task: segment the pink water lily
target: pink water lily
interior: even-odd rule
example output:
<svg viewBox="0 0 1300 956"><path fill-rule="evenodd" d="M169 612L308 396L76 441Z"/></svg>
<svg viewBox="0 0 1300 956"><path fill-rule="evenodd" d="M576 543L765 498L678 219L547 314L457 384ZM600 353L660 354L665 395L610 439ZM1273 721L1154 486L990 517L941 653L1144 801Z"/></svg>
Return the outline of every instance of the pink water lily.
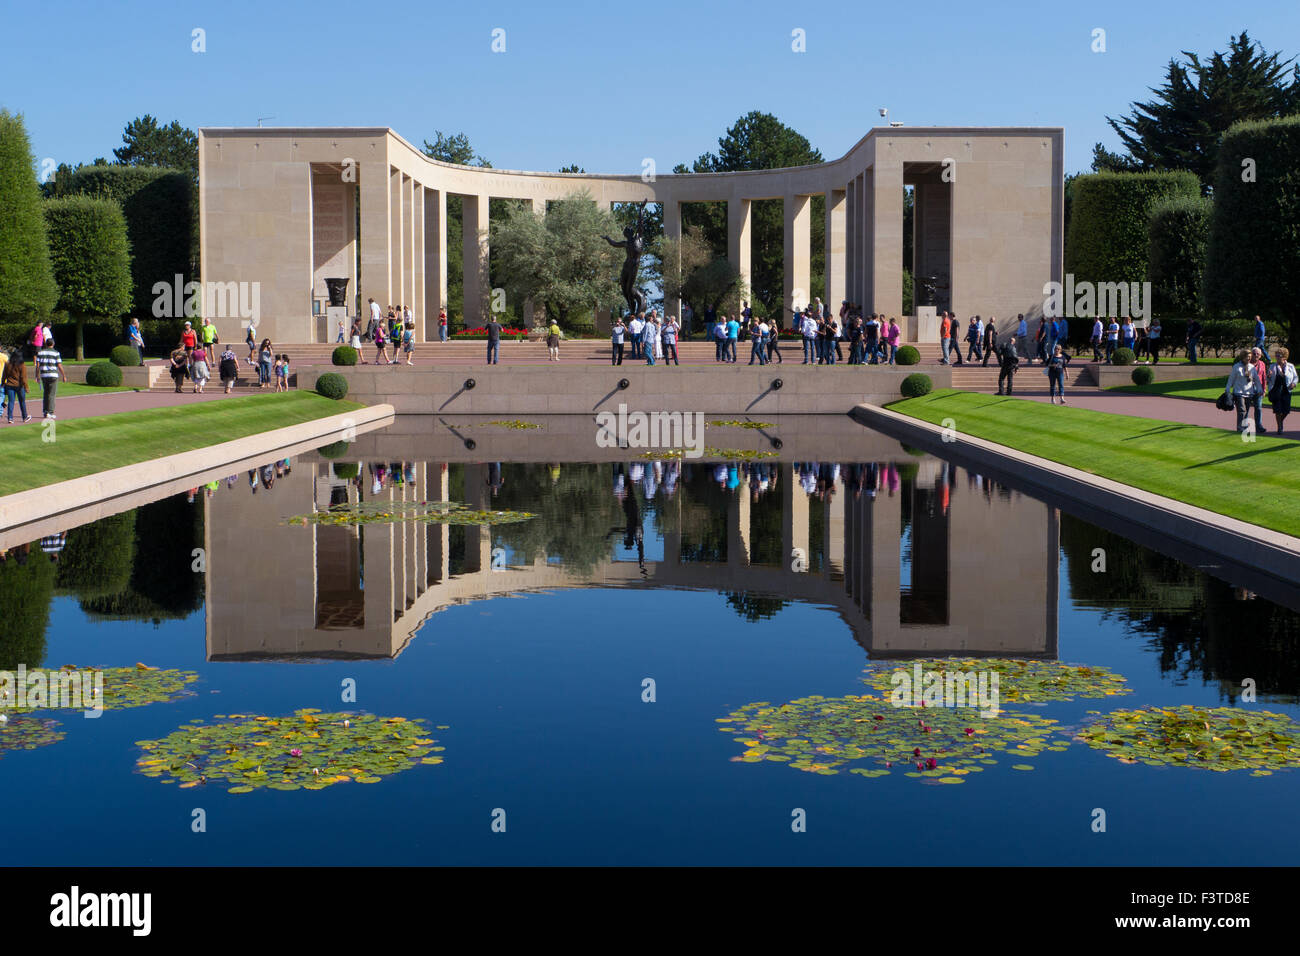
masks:
<svg viewBox="0 0 1300 956"><path fill-rule="evenodd" d="M289 750L289 754L294 757L302 757L302 750L297 748Z"/></svg>

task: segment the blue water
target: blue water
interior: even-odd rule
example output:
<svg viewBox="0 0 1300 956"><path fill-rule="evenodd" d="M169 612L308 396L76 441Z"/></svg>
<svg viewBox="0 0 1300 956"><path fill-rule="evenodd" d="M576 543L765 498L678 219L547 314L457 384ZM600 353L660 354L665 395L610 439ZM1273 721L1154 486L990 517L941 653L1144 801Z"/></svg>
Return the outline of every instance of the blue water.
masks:
<svg viewBox="0 0 1300 956"><path fill-rule="evenodd" d="M67 738L57 744L0 758L0 819L7 821L0 857L2 865L111 864L616 864L1101 865L1288 864L1300 842L1300 771L1264 776L1121 764L1081 744L1035 757L1033 773L1013 772L1006 759L960 786L929 786L897 774L875 779L802 773L777 763L735 763L741 747L714 721L751 702L861 693L867 655L839 611L793 598L771 616L747 621L715 590L594 586L480 600L444 608L427 620L396 659L207 662L204 608L176 621L92 621L69 596L53 597L44 662L182 668L200 673L192 696L88 719L59 713ZM407 716L435 725L446 763L399 772L374 785L344 784L317 791L229 793L218 783L187 790L133 773L137 740L163 736L191 719L234 713L282 714L303 707ZM1037 711L1070 727L1085 721L1085 711L1149 704L1227 704L1218 683L1163 670L1153 635L1139 635L1116 614L1073 597L1066 554L1059 556L1059 660L1108 666L1128 678L1132 696L1051 704ZM1286 665L1274 698L1251 706L1300 717ZM650 509L644 511L647 562L662 559L664 543ZM974 496L955 495L952 507L1003 507ZM610 555L634 563L639 556L614 535ZM1222 586L1201 575L1205 602L1222 601ZM342 681L356 680L357 704L340 704ZM1091 831L1094 808L1106 810L1107 832ZM206 812L206 833L191 832L193 809ZM794 809L806 811L807 832L791 832ZM951 541L954 561L981 541ZM643 679L655 681L656 701L642 701ZM491 829L496 810L505 810L506 832Z"/></svg>

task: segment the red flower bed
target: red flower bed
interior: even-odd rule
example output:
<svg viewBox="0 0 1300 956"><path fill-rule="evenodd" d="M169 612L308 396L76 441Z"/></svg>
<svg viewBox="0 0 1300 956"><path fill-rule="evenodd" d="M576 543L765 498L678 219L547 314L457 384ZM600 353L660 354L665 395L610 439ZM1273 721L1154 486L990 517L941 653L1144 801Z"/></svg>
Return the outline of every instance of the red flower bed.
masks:
<svg viewBox="0 0 1300 956"><path fill-rule="evenodd" d="M488 334L488 330L484 327L473 328L456 332L452 334L451 338L486 338ZM501 337L528 335L528 330L521 328L513 328L503 327L500 333Z"/></svg>

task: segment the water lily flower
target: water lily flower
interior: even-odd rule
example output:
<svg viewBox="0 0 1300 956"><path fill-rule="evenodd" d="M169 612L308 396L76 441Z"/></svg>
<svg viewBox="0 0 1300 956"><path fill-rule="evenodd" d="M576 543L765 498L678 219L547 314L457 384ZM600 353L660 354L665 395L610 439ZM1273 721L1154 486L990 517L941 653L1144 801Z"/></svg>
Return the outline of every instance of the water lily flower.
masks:
<svg viewBox="0 0 1300 956"><path fill-rule="evenodd" d="M937 762L935 758L930 758L926 761L927 769L932 770L937 768Z"/></svg>
<svg viewBox="0 0 1300 956"><path fill-rule="evenodd" d="M290 755L294 757L302 757L302 749L294 748L289 751Z"/></svg>

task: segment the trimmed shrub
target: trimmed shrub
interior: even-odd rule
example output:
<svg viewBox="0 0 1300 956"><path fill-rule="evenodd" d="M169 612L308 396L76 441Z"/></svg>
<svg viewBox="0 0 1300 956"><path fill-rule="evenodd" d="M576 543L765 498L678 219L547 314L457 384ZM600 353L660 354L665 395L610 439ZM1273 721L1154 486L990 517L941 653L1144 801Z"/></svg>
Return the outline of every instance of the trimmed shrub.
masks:
<svg viewBox="0 0 1300 956"><path fill-rule="evenodd" d="M359 473L359 466L354 462L342 462L332 464L332 470L335 477L342 479L349 480L357 477Z"/></svg>
<svg viewBox="0 0 1300 956"><path fill-rule="evenodd" d="M909 455L915 457L925 457L928 453L925 451L904 443L900 443L902 449Z"/></svg>
<svg viewBox="0 0 1300 956"><path fill-rule="evenodd" d="M1155 375L1153 369L1148 366L1136 366L1131 373L1131 378L1134 384L1140 386L1150 385L1154 381Z"/></svg>
<svg viewBox="0 0 1300 956"><path fill-rule="evenodd" d="M1179 195L1158 201L1152 205L1148 227L1148 277L1152 284L1153 310L1155 314L1184 316L1200 313L1202 304L1201 290L1213 205L1212 199L1200 196L1192 197Z"/></svg>
<svg viewBox="0 0 1300 956"><path fill-rule="evenodd" d="M123 377L121 369L110 361L98 361L89 367L86 374L86 384L95 387L116 387L122 384Z"/></svg>
<svg viewBox="0 0 1300 956"><path fill-rule="evenodd" d="M50 262L40 188L36 182L35 161L22 117L0 108L0 318L31 328L37 318L45 318L58 300L58 290Z"/></svg>
<svg viewBox="0 0 1300 956"><path fill-rule="evenodd" d="M905 377L900 386L901 395L905 398L915 398L929 394L933 387L932 379L924 373L912 373Z"/></svg>
<svg viewBox="0 0 1300 956"><path fill-rule="evenodd" d="M1073 274L1076 283L1086 281L1097 283L1141 282L1146 280L1149 244L1148 225L1150 210L1155 202L1177 196L1196 197L1200 196L1200 184L1195 174L1187 171L1174 172L1100 173L1081 175L1073 179L1071 218L1065 253L1065 272Z"/></svg>
<svg viewBox="0 0 1300 956"><path fill-rule="evenodd" d="M135 367L141 365L139 354L135 348L127 345L117 345L112 348L109 358L114 365L121 367Z"/></svg>
<svg viewBox="0 0 1300 956"><path fill-rule="evenodd" d="M897 364L902 365L916 365L920 360L920 353L915 347L908 345L904 345L897 350L896 357Z"/></svg>
<svg viewBox="0 0 1300 956"><path fill-rule="evenodd" d="M348 384L346 379L338 373L325 373L319 377L316 383L316 390L318 394L331 399L340 400L348 394Z"/></svg>
<svg viewBox="0 0 1300 956"><path fill-rule="evenodd" d="M339 440L318 448L318 453L323 457L327 459L334 459L342 457L348 451L348 442Z"/></svg>
<svg viewBox="0 0 1300 956"><path fill-rule="evenodd" d="M1120 347L1114 351L1112 359L1112 364L1119 366L1126 366L1133 365L1136 359L1133 350L1124 347Z"/></svg>
<svg viewBox="0 0 1300 956"><path fill-rule="evenodd" d="M1261 315L1273 335L1283 332L1288 321L1292 350L1300 341L1300 311L1294 307L1300 296L1300 231L1296 225L1300 220L1300 115L1282 119L1240 122L1227 129L1220 142L1214 188L1214 205L1206 258L1205 301L1208 313L1217 317L1233 313L1239 316ZM1246 181L1242 180L1248 170L1258 171Z"/></svg>
<svg viewBox="0 0 1300 956"><path fill-rule="evenodd" d="M331 357L332 364L336 366L356 366L358 359L358 354L357 350L348 345L339 345L333 351Z"/></svg>
<svg viewBox="0 0 1300 956"><path fill-rule="evenodd" d="M115 317L127 312L131 305L131 260L125 220L119 205L113 199L84 196L72 196L67 198L47 200L44 205L50 251L50 262L60 289L59 305L79 321L75 335L77 358L84 357L84 322L89 316Z"/></svg>
<svg viewBox="0 0 1300 956"><path fill-rule="evenodd" d="M197 189L186 174L170 168L151 166L91 165L78 167L71 175L66 193L112 198L121 205L131 246L132 301L134 310L143 318L156 315L153 306L158 299L171 304L169 311L174 311L173 290L176 275L181 275L182 288L190 278L192 253L197 249L196 230ZM154 295L153 285L162 280L170 289L162 296Z"/></svg>

